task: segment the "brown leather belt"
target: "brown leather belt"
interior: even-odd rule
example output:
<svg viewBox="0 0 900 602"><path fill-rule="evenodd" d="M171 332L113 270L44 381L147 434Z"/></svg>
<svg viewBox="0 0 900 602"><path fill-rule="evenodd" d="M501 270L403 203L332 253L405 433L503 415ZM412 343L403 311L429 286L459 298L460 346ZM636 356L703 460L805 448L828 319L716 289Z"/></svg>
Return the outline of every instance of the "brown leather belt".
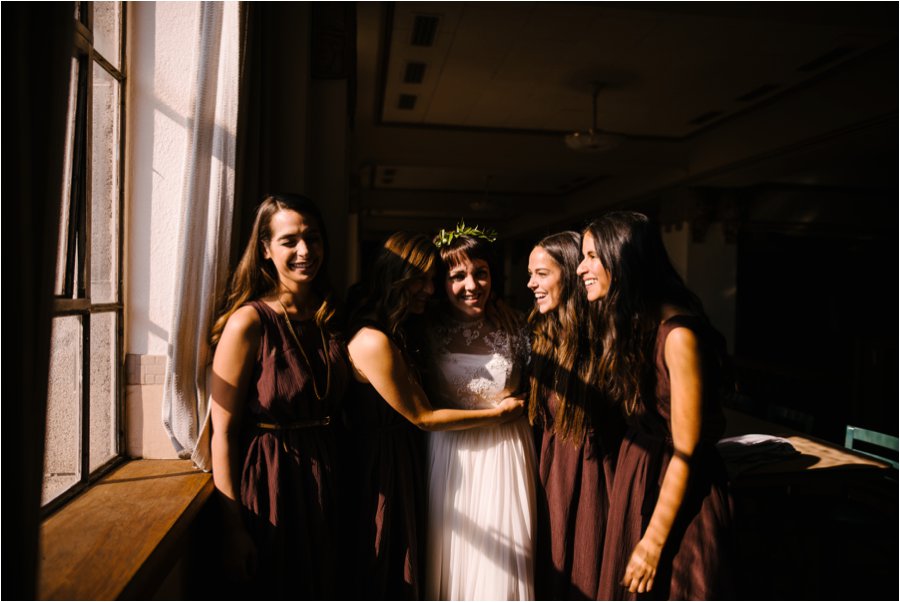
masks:
<svg viewBox="0 0 900 602"><path fill-rule="evenodd" d="M287 423L277 423L257 422L256 427L261 429L278 431L303 429L330 425L332 419L331 416L325 416L324 418L318 419L295 421Z"/></svg>

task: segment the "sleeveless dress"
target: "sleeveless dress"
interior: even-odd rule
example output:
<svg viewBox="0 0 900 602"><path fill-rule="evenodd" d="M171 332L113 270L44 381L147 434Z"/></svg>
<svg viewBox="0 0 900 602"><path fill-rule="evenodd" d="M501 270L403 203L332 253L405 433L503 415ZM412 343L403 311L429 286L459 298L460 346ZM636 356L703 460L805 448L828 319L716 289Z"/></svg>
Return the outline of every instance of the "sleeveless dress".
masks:
<svg viewBox="0 0 900 602"><path fill-rule="evenodd" d="M666 320L659 326L655 350L656 380L655 399L649 404L645 415L631 424L621 444L612 493L598 599L616 600L653 599L699 600L732 599L733 543L731 502L727 492L727 477L724 465L715 447L725 427L720 395L722 384L719 362L724 355L724 345L719 334L698 317L679 315ZM664 354L665 341L670 332L677 327L686 327L693 331L698 339L703 377L703 389L701 438L691 461L688 488L663 552L652 590L646 595L631 594L620 584L632 552L646 529L658 498L665 472L672 455L670 382Z"/></svg>
<svg viewBox="0 0 900 602"><path fill-rule="evenodd" d="M580 441L560 438L553 428L559 403L557 395L552 391L542 405L543 424L537 428L540 437L538 507L538 535L536 545L536 593L539 600L592 600L597 596L609 501L608 495L612 488L616 456L624 427L616 412L595 410L592 422L596 427L588 428ZM598 406L602 400L592 399L593 405Z"/></svg>
<svg viewBox="0 0 900 602"><path fill-rule="evenodd" d="M355 528L348 534L348 543L355 547L353 566L359 575L356 583L351 584L351 599L365 599L416 600L421 598L424 562L425 510L425 434L393 409L369 383L361 383L352 378L346 407L351 437L349 451L353 456L349 499ZM376 324L363 324L380 329Z"/></svg>
<svg viewBox="0 0 900 602"><path fill-rule="evenodd" d="M339 482L337 428L348 375L348 370L341 343L326 334L327 351L331 365L331 393L323 400L316 399L310 377L314 377L320 391L324 393L326 374L320 331L313 320L291 322L312 366L313 375L287 328L284 316L259 300L249 303L259 314L261 325L259 350L242 417L242 448L241 500L249 532L257 547L257 571L252 588L258 599L310 599L335 598L338 579L338 522ZM331 424L323 425L327 417Z"/></svg>
<svg viewBox="0 0 900 602"><path fill-rule="evenodd" d="M425 598L433 600L526 600L534 598L533 575L533 545L535 530L535 458L531 429L525 416L508 423L465 430L429 433L428 442L428 526ZM472 323L448 323L434 329L429 342L429 397L436 406L466 409L491 408L518 388L527 355L527 337L509 335L480 321Z"/></svg>

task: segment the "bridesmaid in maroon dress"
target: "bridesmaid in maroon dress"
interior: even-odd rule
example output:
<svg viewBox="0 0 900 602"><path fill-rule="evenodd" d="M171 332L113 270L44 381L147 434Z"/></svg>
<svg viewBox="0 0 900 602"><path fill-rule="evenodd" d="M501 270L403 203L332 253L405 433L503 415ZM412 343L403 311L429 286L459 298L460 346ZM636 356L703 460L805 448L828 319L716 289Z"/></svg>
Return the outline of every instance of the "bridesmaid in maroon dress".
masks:
<svg viewBox="0 0 900 602"><path fill-rule="evenodd" d="M349 371L341 347L331 327L333 313L325 271L328 247L322 220L313 202L303 197L280 195L267 197L258 208L250 240L233 277L224 312L213 327L212 338L215 349L212 382L212 456L214 481L223 505L225 563L232 577L250 584L250 593L258 599L335 599L338 585L338 508L339 476L336 430Z"/></svg>
<svg viewBox="0 0 900 602"><path fill-rule="evenodd" d="M601 353L597 366L597 381L609 397L620 402L629 426L620 449L610 504L598 599L717 599L733 597L731 577L733 557L730 502L726 488L726 472L714 445L725 427L720 400L725 391L723 339L705 319L699 300L686 287L670 263L657 228L642 214L627 212L610 213L589 225L582 238L583 260L578 268L589 301L598 303Z"/></svg>
<svg viewBox="0 0 900 602"><path fill-rule="evenodd" d="M589 387L591 362L590 305L581 291L576 269L580 259L581 235L570 231L546 237L535 246L529 257L529 287L535 295L535 306L529 318L533 333L529 407L529 418L539 431L539 467L538 534L536 542L535 588L538 600L592 600L597 596L608 506L608 493L612 487L615 456L621 439L622 421L618 413L609 411L596 389Z"/></svg>
<svg viewBox="0 0 900 602"><path fill-rule="evenodd" d="M423 312L434 290L433 279L438 259L435 245L424 235L399 232L389 237L377 257L350 321L348 350L353 372L347 406L352 443L349 449L352 479L348 489L352 558L353 582L347 593L350 598L377 600L417 600L423 596L426 519L426 452L423 431L456 430L488 425L510 420L522 415L524 400L510 396L496 408L474 410L434 409L422 389L418 366L421 355L408 323Z"/></svg>

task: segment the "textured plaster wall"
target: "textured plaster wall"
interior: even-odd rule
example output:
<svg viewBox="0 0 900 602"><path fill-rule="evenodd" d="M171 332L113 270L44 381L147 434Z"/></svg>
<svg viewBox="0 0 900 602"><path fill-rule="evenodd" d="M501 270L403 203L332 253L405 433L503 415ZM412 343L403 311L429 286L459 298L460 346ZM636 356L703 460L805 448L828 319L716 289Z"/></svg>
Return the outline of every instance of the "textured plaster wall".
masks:
<svg viewBox="0 0 900 602"><path fill-rule="evenodd" d="M189 107L200 6L199 2L130 2L129 35L127 150L125 271L126 343L126 373L136 364L155 364L166 355L178 261L177 250L188 126ZM176 456L161 422L162 377L155 374L142 376L128 375L126 398L127 453L133 457L172 458Z"/></svg>

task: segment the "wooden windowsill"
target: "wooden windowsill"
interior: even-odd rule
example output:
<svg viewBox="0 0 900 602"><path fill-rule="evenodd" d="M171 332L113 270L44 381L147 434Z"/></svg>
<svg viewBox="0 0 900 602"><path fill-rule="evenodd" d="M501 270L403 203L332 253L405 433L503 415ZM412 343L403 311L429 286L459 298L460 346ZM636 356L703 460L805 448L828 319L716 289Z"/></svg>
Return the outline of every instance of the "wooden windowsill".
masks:
<svg viewBox="0 0 900 602"><path fill-rule="evenodd" d="M189 460L136 460L123 465L47 519L41 526L41 553L38 599L80 599L107 600L121 598L147 597L171 567L179 550L179 543L189 526L213 491L211 474L196 470Z"/></svg>

